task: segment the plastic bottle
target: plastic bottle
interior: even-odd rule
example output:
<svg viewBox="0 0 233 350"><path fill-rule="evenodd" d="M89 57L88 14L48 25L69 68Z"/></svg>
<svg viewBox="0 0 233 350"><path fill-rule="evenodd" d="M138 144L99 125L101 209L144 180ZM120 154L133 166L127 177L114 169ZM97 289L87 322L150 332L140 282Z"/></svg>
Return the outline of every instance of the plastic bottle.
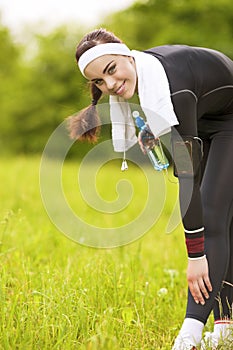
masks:
<svg viewBox="0 0 233 350"><path fill-rule="evenodd" d="M140 131L141 135L141 139L146 152L153 166L157 171L161 171L168 168L169 164L169 163L165 155L159 138L156 139L153 134L148 125L146 125L142 117L141 118L138 111L134 111L132 114L135 120L136 125Z"/></svg>

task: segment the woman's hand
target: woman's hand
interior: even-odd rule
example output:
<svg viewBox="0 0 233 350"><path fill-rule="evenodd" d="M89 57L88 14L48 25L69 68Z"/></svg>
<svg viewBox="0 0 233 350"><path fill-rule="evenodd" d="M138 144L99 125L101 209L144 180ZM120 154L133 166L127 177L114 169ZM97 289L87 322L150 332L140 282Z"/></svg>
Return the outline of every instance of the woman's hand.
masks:
<svg viewBox="0 0 233 350"><path fill-rule="evenodd" d="M143 133L141 130L138 134L138 142L141 150L145 155L146 153L146 149L143 143L142 138Z"/></svg>
<svg viewBox="0 0 233 350"><path fill-rule="evenodd" d="M146 134L144 130L138 133L138 142L141 149L144 154L148 153L147 152L147 148L150 148L154 146L157 139L156 139L152 133L147 132ZM149 127L148 128L150 131Z"/></svg>
<svg viewBox="0 0 233 350"><path fill-rule="evenodd" d="M212 286L209 278L208 269L208 263L206 257L204 256L203 258L196 260L188 260L187 276L188 284L191 293L194 299L197 304L200 303L203 305L205 304L205 298L207 299L209 298L209 294L212 290Z"/></svg>

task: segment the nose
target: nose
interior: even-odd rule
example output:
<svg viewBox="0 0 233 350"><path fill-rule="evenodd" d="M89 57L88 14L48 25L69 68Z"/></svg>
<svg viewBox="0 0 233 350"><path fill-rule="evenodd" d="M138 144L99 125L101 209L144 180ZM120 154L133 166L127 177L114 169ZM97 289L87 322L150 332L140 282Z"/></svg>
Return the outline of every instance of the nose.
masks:
<svg viewBox="0 0 233 350"><path fill-rule="evenodd" d="M115 77L110 76L108 77L106 77L105 81L107 89L110 90L114 90L114 85L115 87L116 82L114 78Z"/></svg>

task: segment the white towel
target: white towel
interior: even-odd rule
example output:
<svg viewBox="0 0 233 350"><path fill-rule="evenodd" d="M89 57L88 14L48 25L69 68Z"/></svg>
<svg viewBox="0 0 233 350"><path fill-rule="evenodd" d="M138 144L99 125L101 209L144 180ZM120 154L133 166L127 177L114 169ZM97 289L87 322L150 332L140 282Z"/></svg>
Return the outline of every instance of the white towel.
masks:
<svg viewBox="0 0 233 350"><path fill-rule="evenodd" d="M132 50L132 55L135 60L136 68L138 79L138 93L140 105L146 117L146 121L154 135L158 137L169 132L172 126L179 124L173 108L168 80L164 68L158 59L150 54L134 50ZM112 124L112 137L114 149L117 152L122 152L126 151L134 145L137 141L134 123L131 113L130 104L122 98L118 96L110 96L109 100L110 104L110 116Z"/></svg>

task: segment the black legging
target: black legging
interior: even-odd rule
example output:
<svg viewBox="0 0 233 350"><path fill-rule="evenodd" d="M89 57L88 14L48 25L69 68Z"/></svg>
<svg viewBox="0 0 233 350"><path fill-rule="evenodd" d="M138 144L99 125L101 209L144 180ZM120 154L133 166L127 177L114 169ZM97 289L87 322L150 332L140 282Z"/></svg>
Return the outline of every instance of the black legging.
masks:
<svg viewBox="0 0 233 350"><path fill-rule="evenodd" d="M208 316L213 308L215 319L226 316L231 317L231 307L233 300L233 287L225 283L222 291L221 286L223 281L233 284L233 187L233 130L229 131L215 133L210 140L204 140L203 176L201 186L201 193L203 208L205 231L205 249L209 265L209 273L213 288L209 298L204 306L195 303L191 294L189 291L186 317L192 317L206 323ZM221 293L221 299L218 298L221 289Z"/></svg>

